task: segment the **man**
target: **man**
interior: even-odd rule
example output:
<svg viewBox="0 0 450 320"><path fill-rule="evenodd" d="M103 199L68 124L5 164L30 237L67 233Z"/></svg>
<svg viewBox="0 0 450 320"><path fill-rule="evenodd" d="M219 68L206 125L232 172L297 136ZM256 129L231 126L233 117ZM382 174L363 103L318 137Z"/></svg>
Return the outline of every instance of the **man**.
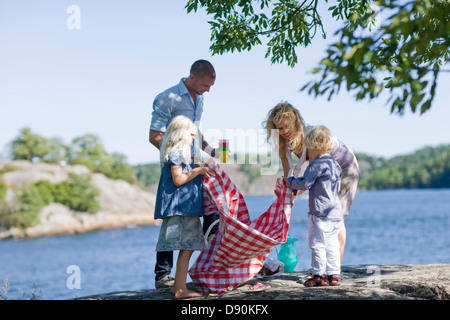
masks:
<svg viewBox="0 0 450 320"><path fill-rule="evenodd" d="M176 85L157 95L153 103L153 109L149 135L149 142L159 149L163 139L163 135L173 118L179 115L184 115L191 119L198 129L203 110L203 93L209 92L210 88L214 85L216 76L215 71L211 63L205 60L198 60L192 64L189 77L183 79ZM157 252L157 260L155 268L155 287L159 289L173 286L174 280L170 274L173 266L173 251L167 251L165 252ZM199 164L201 159L200 148L214 157L218 154L217 149L213 149L209 145L203 138L203 134L199 131L193 142L192 153L195 163ZM204 216L204 223L203 230L206 231L209 225L214 221L219 218L219 213L208 216Z"/></svg>

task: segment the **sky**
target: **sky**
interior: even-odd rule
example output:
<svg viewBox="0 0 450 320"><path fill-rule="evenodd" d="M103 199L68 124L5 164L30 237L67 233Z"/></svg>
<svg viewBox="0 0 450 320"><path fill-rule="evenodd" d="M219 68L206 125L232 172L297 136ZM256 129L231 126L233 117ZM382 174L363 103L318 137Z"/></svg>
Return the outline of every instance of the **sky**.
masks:
<svg viewBox="0 0 450 320"><path fill-rule="evenodd" d="M181 78L188 76L191 64L198 59L208 59L214 66L218 77L210 92L204 94L204 110L200 127L206 139L213 147L217 147L218 139L229 138L231 152L265 152L267 147L262 131L262 124L269 110L282 100L289 102L298 108L308 124L327 126L346 144L355 151L377 156L389 157L413 152L423 147L450 143L450 89L450 73L440 75L434 102L430 111L423 115L406 112L404 116L391 114L385 98L369 101L356 102L352 95L343 91L329 102L326 97L315 98L298 90L314 76L307 73L321 60L338 24L322 9L328 39L323 39L319 31L311 46L298 49L299 62L293 69L285 64L271 64L270 59L264 57L264 47L257 47L249 52L237 52L211 56L209 18L203 11L187 14L184 8L186 0L132 0L128 1L78 0L0 0L0 160L7 159L9 152L6 146L19 135L20 128L30 127L32 132L47 138L60 137L68 145L74 138L90 133L98 135L107 151L125 154L128 162L133 165L159 161L159 152L148 141L153 99L157 94L178 83Z"/></svg>

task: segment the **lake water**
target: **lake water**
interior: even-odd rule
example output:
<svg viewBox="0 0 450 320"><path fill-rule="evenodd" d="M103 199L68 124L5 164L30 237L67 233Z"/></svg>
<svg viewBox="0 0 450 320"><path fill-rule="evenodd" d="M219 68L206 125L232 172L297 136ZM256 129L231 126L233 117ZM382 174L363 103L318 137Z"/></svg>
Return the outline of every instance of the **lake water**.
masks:
<svg viewBox="0 0 450 320"><path fill-rule="evenodd" d="M17 299L23 295L33 293L32 285L40 289L41 299L67 299L100 293L154 288L155 247L159 232L158 225L101 231L78 235L44 237L35 239L0 240L0 294L2 294L3 280L7 277L9 285L8 299ZM347 244L342 265L371 264L423 264L450 263L450 242L449 237L450 221L450 189L363 191L357 193L350 215L346 220L347 234ZM297 270L310 268L310 252L307 239L307 199L298 197L292 211L290 229L291 236L300 239L294 244L299 260ZM253 219L264 212L275 198L270 196L247 196L246 201ZM276 258L275 250L269 255ZM70 268L79 268L79 273ZM80 274L81 278L74 278L76 274ZM197 252L191 261L198 256Z"/></svg>

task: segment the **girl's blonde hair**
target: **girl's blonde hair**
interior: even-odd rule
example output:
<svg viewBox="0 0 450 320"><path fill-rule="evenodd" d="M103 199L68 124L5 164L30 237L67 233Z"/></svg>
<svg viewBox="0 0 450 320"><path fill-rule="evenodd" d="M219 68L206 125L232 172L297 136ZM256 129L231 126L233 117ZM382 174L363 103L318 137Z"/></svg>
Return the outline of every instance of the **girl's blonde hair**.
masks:
<svg viewBox="0 0 450 320"><path fill-rule="evenodd" d="M308 132L305 138L305 144L308 149L325 151L328 152L337 147L337 143L338 143L337 139L330 129L324 126L318 125L320 126L315 126L312 130Z"/></svg>
<svg viewBox="0 0 450 320"><path fill-rule="evenodd" d="M279 143L278 147L280 156L285 154L285 146L287 142L288 144L289 149L299 156L301 156L303 152L303 142L306 131L306 125L299 111L288 102L281 102L269 111L267 118L263 123L263 125L267 132L267 142L272 138L272 130L277 129L276 126L284 117L288 119L287 125L292 134L292 137L288 142L280 135L278 139Z"/></svg>
<svg viewBox="0 0 450 320"><path fill-rule="evenodd" d="M185 116L178 116L173 119L164 135L163 141L161 145L161 150L160 155L162 164L168 161L168 157L171 152L177 149L181 150L186 164L191 163L191 144L192 138L191 134L197 135L197 129L194 123L190 119Z"/></svg>

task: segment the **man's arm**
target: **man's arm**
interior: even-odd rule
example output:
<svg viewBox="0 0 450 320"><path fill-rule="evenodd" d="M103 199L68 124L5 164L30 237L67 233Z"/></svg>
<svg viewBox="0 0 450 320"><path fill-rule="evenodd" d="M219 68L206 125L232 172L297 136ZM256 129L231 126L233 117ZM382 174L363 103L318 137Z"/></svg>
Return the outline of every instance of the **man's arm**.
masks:
<svg viewBox="0 0 450 320"><path fill-rule="evenodd" d="M149 142L153 145L159 150L163 139L163 132L150 129L149 136Z"/></svg>
<svg viewBox="0 0 450 320"><path fill-rule="evenodd" d="M163 134L166 130L168 123L171 118L172 114L173 102L170 98L170 93L168 98L165 92L156 96L153 102L153 108L149 134L149 142L153 145L159 150L163 139Z"/></svg>
<svg viewBox="0 0 450 320"><path fill-rule="evenodd" d="M216 149L212 148L204 138L199 129L198 131L199 139L201 142L201 149L205 151L207 153L212 157L215 157L216 155Z"/></svg>

